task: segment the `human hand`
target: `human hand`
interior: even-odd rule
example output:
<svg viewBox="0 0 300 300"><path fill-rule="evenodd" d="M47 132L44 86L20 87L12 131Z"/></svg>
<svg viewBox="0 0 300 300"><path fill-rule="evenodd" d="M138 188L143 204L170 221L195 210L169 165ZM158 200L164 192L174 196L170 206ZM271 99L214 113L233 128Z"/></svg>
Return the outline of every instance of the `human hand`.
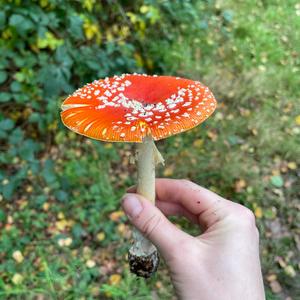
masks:
<svg viewBox="0 0 300 300"><path fill-rule="evenodd" d="M227 200L208 190L186 180L164 179L156 179L156 207L140 195L129 193L123 197L122 206L132 224L156 246L168 266L175 290L180 299L223 300L265 300L263 283L259 255L259 237L255 222L255 218L252 212L243 206ZM194 237L182 231L168 220L164 215L182 215L198 225L204 230L201 235Z"/></svg>

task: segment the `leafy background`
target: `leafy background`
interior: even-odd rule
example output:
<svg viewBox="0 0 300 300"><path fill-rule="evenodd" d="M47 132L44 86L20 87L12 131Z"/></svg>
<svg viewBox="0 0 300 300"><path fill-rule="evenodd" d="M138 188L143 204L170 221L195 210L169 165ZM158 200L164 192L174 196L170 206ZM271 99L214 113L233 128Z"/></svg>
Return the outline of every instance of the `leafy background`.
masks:
<svg viewBox="0 0 300 300"><path fill-rule="evenodd" d="M129 273L126 258L131 236L130 227L120 208L120 198L126 188L135 182L135 167L129 163L134 145L96 142L74 134L62 126L60 119L60 105L65 97L77 88L96 79L117 74L136 72L175 75L201 80L212 89L219 103L216 113L204 124L191 131L159 142L158 146L166 160L166 167L159 170L159 175L177 178L188 178L252 209L256 215L261 237L261 252L267 299L299 299L300 206L299 202L300 114L299 100L300 92L300 3L292 0L244 1L191 0L99 1L93 0L73 1L51 0L1 0L0 5L0 194L0 299L174 299L174 292L166 269L163 263L154 279L146 280L138 279ZM176 219L186 231L195 232L184 220Z"/></svg>

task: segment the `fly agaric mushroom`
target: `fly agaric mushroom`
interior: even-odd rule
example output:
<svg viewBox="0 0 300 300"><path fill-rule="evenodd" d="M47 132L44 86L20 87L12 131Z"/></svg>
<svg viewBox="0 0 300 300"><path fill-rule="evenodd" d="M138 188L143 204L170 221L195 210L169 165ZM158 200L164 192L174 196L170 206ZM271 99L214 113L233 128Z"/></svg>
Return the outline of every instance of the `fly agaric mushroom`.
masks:
<svg viewBox="0 0 300 300"><path fill-rule="evenodd" d="M119 76L97 80L79 89L65 100L62 105L61 117L65 126L77 133L98 140L113 142L138 142L137 154L136 158L138 167L137 192L153 203L155 202L155 164L163 161L162 157L153 142L190 129L201 123L213 113L216 107L216 100L208 88L199 82L177 77L165 76L151 76L139 74L126 74ZM159 261L159 257L155 246L136 230L133 235L135 241L129 252L129 262L131 272L146 278L151 276L157 269Z"/></svg>

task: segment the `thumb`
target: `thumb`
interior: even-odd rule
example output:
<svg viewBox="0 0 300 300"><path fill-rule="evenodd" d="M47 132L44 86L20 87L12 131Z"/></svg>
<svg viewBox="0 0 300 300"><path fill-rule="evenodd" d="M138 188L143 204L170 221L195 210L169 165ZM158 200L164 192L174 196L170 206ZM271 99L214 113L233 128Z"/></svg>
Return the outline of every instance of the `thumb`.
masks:
<svg viewBox="0 0 300 300"><path fill-rule="evenodd" d="M124 196L122 200L122 206L131 223L148 239L155 245L163 256L167 258L182 240L187 237L187 234L180 230L167 219L160 210L156 207L149 201L143 197L137 194L129 193Z"/></svg>

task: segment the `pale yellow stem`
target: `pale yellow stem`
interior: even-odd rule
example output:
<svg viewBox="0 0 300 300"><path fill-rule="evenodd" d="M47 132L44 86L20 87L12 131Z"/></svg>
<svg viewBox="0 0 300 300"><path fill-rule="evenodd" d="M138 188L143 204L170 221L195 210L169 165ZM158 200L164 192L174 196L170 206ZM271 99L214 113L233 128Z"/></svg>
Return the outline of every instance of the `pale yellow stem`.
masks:
<svg viewBox="0 0 300 300"><path fill-rule="evenodd" d="M151 136L147 136L143 139L143 143L138 145L137 154L138 180L137 178L137 193L141 195L154 204L155 204L155 165L159 163L164 163L163 159L160 153L156 147L154 142ZM143 236L139 231L135 230L133 233L134 240L134 244L131 250L136 256L143 256L151 254L152 252L157 250L151 242L145 238Z"/></svg>

